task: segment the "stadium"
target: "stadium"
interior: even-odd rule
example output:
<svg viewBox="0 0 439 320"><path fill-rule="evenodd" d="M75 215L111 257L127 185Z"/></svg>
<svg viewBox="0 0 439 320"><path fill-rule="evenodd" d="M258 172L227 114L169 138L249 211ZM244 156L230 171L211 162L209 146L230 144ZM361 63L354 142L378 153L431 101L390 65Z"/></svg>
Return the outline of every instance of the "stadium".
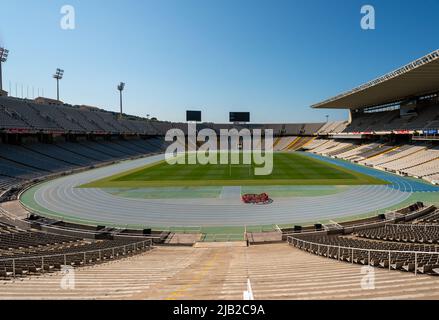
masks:
<svg viewBox="0 0 439 320"><path fill-rule="evenodd" d="M230 123L201 122L201 113L188 111L186 122L159 121L122 112L123 82L118 87L121 97L121 113L85 105L72 105L57 98L18 98L0 88L0 299L65 300L77 299L202 300L438 299L439 269L439 49L390 73L309 107L315 109L345 109L349 114L349 120L308 123L252 123L249 113L230 113ZM273 157L273 171L268 175L255 175L255 169L261 166L253 160L246 164L169 164L165 157L172 144L185 151L178 157L188 157L202 145L198 142L191 145L189 124L196 123L198 133L206 130L219 136L213 145L219 146L225 131L237 133L238 158L243 156L244 132L272 131L273 141L266 134L255 146ZM184 140L166 138L173 129L184 133ZM7 64L9 51L0 47L1 64ZM230 151L216 147L214 158ZM63 77L63 69L53 76L59 82ZM70 283L69 274L74 274L74 284Z"/></svg>

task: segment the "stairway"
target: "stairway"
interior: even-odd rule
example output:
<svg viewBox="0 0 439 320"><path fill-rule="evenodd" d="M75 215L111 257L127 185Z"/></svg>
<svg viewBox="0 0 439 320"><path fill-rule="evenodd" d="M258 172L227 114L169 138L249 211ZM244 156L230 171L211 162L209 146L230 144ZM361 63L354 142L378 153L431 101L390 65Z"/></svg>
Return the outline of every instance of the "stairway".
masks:
<svg viewBox="0 0 439 320"><path fill-rule="evenodd" d="M365 290L361 288L362 267L317 256L298 250L283 243L246 247L220 247L204 248L182 247L159 247L148 253L138 256L97 266L75 270L76 286L75 290L64 290L59 286L63 275L55 274L0 283L0 299L150 299L173 300L198 299L207 300L237 299L241 301L249 278L256 300L268 299L439 299L439 278L421 275L416 277L412 274L375 268L375 290Z"/></svg>

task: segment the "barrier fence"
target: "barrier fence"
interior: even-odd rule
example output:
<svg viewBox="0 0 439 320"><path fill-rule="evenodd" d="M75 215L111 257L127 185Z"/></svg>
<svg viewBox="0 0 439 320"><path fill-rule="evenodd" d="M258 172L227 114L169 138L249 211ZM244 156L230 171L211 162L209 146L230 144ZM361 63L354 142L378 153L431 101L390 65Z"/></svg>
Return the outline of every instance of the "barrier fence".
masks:
<svg viewBox="0 0 439 320"><path fill-rule="evenodd" d="M118 258L143 252L150 251L152 248L152 239L121 246L105 248L95 250L75 252L51 255L19 257L15 258L0 259L0 276L7 277L15 277L33 273L38 274L59 270L60 270L64 267L71 266L77 267L96 264L109 260L114 260Z"/></svg>
<svg viewBox="0 0 439 320"><path fill-rule="evenodd" d="M421 230L426 231L435 230L439 230L439 225L427 224L418 225L410 224L386 224L385 227L387 229L392 229L397 231L395 232L400 232L408 230L412 231Z"/></svg>
<svg viewBox="0 0 439 320"><path fill-rule="evenodd" d="M390 250L385 250L358 248L330 245L306 241L290 236L289 235L288 240L289 245L293 246L302 250L342 261L347 257L352 264L359 262L364 265L375 266L379 265L390 270L395 269L403 269L409 272L413 272L417 275L420 268L424 268L422 273L428 272L439 267L439 252L408 251ZM433 257L438 263L429 264L429 262ZM382 260L381 264L377 262Z"/></svg>

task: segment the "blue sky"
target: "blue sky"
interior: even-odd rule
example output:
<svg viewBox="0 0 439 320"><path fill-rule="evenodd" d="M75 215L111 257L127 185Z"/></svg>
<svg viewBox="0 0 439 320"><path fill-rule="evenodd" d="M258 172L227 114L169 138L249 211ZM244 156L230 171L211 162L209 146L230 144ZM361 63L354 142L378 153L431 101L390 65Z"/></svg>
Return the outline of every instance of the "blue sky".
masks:
<svg viewBox="0 0 439 320"><path fill-rule="evenodd" d="M438 48L439 26L437 19L439 4L437 0L412 1L406 0L359 1L355 0L123 0L0 0L0 43L11 50L10 58L4 66L4 86L7 91L11 82L13 96L16 83L21 97L21 86L32 95L32 88L43 88L46 96L56 97L55 81L50 77L58 66L66 70L61 86L61 98L67 103L95 105L110 110L118 110L118 94L116 87L119 81L126 82L125 109L127 113L143 116L150 114L162 120L183 121L187 109L203 110L205 121L228 122L228 111L251 111L253 122L323 122L327 113L334 120L347 120L347 111L311 110L310 105L354 87L392 70ZM361 7L366 4L374 5L376 12L376 30L365 31L360 28ZM67 4L74 6L76 13L76 29L67 31L60 28L60 8Z"/></svg>

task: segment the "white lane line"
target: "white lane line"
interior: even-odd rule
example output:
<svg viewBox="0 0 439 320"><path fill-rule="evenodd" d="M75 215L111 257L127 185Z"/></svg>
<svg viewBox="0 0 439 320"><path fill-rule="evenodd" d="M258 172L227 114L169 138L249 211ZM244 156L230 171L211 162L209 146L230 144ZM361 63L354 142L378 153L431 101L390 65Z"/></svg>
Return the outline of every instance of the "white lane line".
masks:
<svg viewBox="0 0 439 320"><path fill-rule="evenodd" d="M53 181L43 186L35 193L35 202L55 212L62 212L67 215L89 220L95 220L123 225L130 224L166 226L171 225L191 225L203 223L211 225L222 225L226 222L232 225L266 224L299 223L322 219L332 219L370 212L396 205L409 197L410 193L398 191L398 188L390 188L386 186L372 186L354 187L340 194L327 196L306 198L296 198L283 201L278 201L269 207L270 215L267 215L267 207L247 207L231 204L204 203L175 202L175 203L146 200L126 199L113 196L101 190L93 189L76 189L75 186L134 167L156 160L156 159L144 159L95 170ZM406 190L412 186L400 179L399 190Z"/></svg>

